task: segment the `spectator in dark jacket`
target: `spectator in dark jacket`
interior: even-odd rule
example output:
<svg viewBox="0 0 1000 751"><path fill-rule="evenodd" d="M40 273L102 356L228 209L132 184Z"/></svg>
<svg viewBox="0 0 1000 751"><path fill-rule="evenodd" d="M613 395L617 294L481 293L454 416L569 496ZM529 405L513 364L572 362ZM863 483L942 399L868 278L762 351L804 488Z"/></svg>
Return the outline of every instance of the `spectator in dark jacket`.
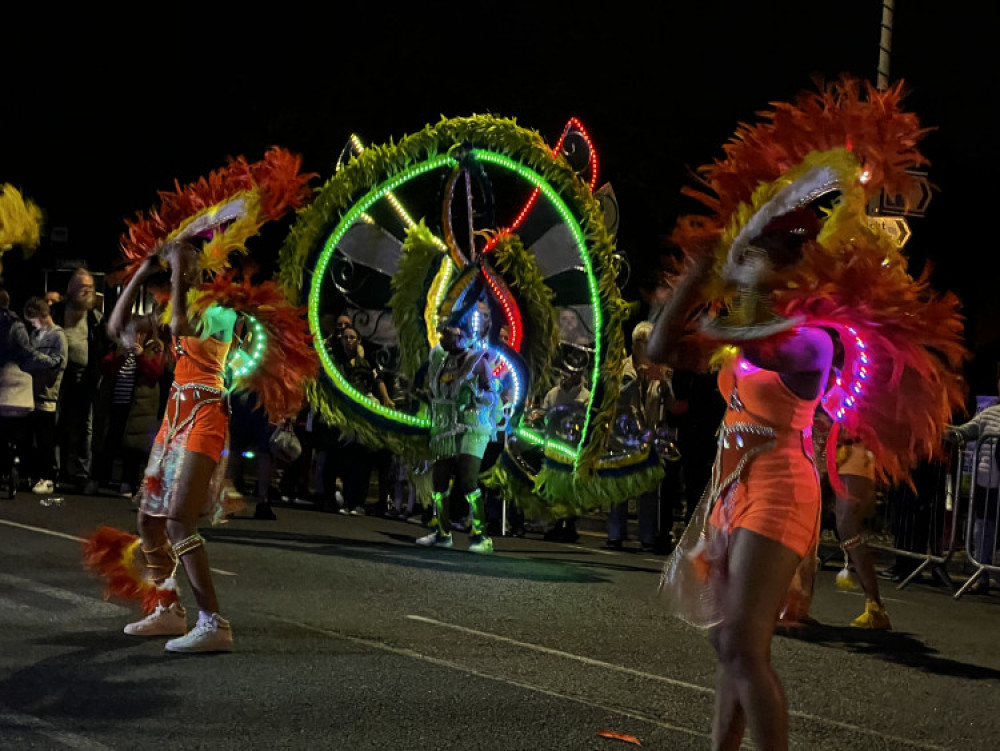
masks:
<svg viewBox="0 0 1000 751"><path fill-rule="evenodd" d="M27 445L28 417L34 410L33 380L31 374L57 370L63 363L59 359L38 351L31 343L27 328L18 316L9 309L10 298L6 290L0 288L0 475L10 482L15 458Z"/></svg>

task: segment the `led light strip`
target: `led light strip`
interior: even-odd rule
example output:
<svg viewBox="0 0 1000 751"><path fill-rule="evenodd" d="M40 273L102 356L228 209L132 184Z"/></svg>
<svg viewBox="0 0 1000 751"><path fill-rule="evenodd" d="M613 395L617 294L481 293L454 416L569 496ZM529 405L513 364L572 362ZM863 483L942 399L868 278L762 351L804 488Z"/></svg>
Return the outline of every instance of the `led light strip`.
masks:
<svg viewBox="0 0 1000 751"><path fill-rule="evenodd" d="M510 333L508 345L516 352L520 353L523 336L523 329L520 312L516 304L504 287L498 281L491 272L487 270L484 265L483 271L486 281L496 297L500 301L508 326Z"/></svg>
<svg viewBox="0 0 1000 751"><path fill-rule="evenodd" d="M572 117L567 123L556 145L552 150L553 159L557 159L562 150L566 137L573 128L580 134L588 145L591 174L589 188L592 193L596 187L598 176L598 166L597 153L591 138L579 119ZM488 252L496 246L502 234L514 232L523 222L534 207L540 194L540 189L536 186L525 205L512 224L502 232L490 239L484 248L483 253Z"/></svg>
<svg viewBox="0 0 1000 751"><path fill-rule="evenodd" d="M492 350L499 361L500 365L494 372L495 377L499 376L505 370L509 370L514 384L514 392L513 403L517 405L521 404L523 391L522 384L523 376L518 369L502 351L498 349Z"/></svg>
<svg viewBox="0 0 1000 751"><path fill-rule="evenodd" d="M598 285L587 251L586 239L581 228L569 208L548 182L532 169L504 155L495 152L478 149L473 149L473 155L482 162L494 164L505 168L517 174L540 189L547 199L551 202L570 231L580 251L580 256L587 279L591 305L593 310L595 339L593 365L591 380L592 387L599 383L603 326ZM546 448L576 460L578 451L552 439L545 440ZM592 388L585 412L586 416L581 437L581 442L588 435L594 397L597 388ZM529 428L518 428L518 435Z"/></svg>
<svg viewBox="0 0 1000 751"><path fill-rule="evenodd" d="M849 385L844 386L844 379L842 375L837 377L835 383L843 395L832 414L833 418L839 421L844 419L848 410L854 408L859 400L863 395L865 384L869 376L869 370L870 360L866 350L867 346L854 327L849 326L845 329L854 339L854 348L857 356L852 361L852 376L846 380L850 381ZM829 403L834 395L832 390L823 396L823 404L829 413Z"/></svg>
<svg viewBox="0 0 1000 751"><path fill-rule="evenodd" d="M454 161L449 155L441 155L412 166L373 188L345 214L325 242L314 269L310 285L308 316L311 330L315 336L319 330L319 303L321 287L328 266L339 243L349 228L376 202L409 180L438 168L453 166ZM383 417L410 427L427 429L431 426L429 418L412 415L384 406L376 400L356 390L345 378L323 345L316 349L325 370L339 391L357 404ZM321 341L321 336L315 339Z"/></svg>
<svg viewBox="0 0 1000 751"><path fill-rule="evenodd" d="M424 318L428 342L432 349L440 343L440 335L437 330L437 314L452 276L456 269L450 258L446 254L432 282L425 307Z"/></svg>
<svg viewBox="0 0 1000 751"><path fill-rule="evenodd" d="M244 313L252 330L253 336L253 350L248 354L241 350L236 350L230 361L230 368L236 366L232 373L234 379L243 377L253 371L259 363L265 350L267 338L264 328L254 316Z"/></svg>
<svg viewBox="0 0 1000 751"><path fill-rule="evenodd" d="M416 222L412 218L391 190L383 196L386 198L404 224L409 228L413 228L417 226ZM357 135L352 133L349 138L353 149L356 155L359 155L365 151L365 148ZM448 250L444 242L432 234L432 240L437 247L443 250ZM361 219L371 224L375 223L373 219L366 214L362 214Z"/></svg>
<svg viewBox="0 0 1000 751"><path fill-rule="evenodd" d="M436 169L455 166L457 162L450 155L440 155L424 162L413 165L373 188L347 212L327 239L313 270L309 296L309 323L314 334L319 331L319 309L320 289L328 266L337 246L345 233L373 204L409 180ZM598 285L587 251L586 237L569 208L548 182L533 170L502 154L482 149L473 149L474 157L483 162L493 164L513 172L538 188L553 205L569 229L578 247L588 282L588 288L594 313L595 334L594 363L591 384L599 383L602 321ZM411 427L429 429L430 418L412 415L384 406L374 399L357 391L344 377L324 347L319 347L317 351L325 370L339 390L357 404L383 417ZM557 440L544 438L529 428L520 427L515 431L519 436L575 461L578 457L578 451ZM588 401L581 441L588 435L595 388ZM446 285L442 284L438 294L442 294Z"/></svg>

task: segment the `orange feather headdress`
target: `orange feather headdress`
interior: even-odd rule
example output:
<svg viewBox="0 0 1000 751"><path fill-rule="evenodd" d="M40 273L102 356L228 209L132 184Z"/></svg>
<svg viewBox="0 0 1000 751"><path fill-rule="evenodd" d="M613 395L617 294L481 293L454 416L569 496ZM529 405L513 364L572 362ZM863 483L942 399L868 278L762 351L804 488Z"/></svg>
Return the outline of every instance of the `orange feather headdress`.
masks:
<svg viewBox="0 0 1000 751"><path fill-rule="evenodd" d="M759 336L799 323L836 329L845 350L845 363L822 403L836 422L872 450L878 473L886 480L907 481L909 469L919 460L942 454L941 435L955 412L964 408L964 389L959 372L966 356L960 302L953 294L933 292L926 272L917 280L908 273L906 258L891 237L867 218L868 201L880 191L909 200L918 190L917 180L908 170L927 163L916 147L926 132L914 115L901 110L901 83L884 91L846 77L788 103L774 103L757 124L742 124L724 149L725 157L699 169L700 185L684 190L711 210L711 216L681 217L671 237L675 243L692 256L703 251L707 237L714 241L716 264L702 294L707 307L734 311L734 341L751 336L763 308L782 318L759 327ZM774 230L797 235L802 261L786 268L772 269L760 249ZM816 227L807 227L795 215L808 207L820 217ZM752 292L764 273L768 274L765 306ZM817 198L832 193L837 197L827 208L814 209Z"/></svg>
<svg viewBox="0 0 1000 751"><path fill-rule="evenodd" d="M199 261L201 270L214 273L228 266L228 254L233 251L245 251L245 244L268 221L278 219L288 211L303 207L308 203L313 189L307 184L315 175L301 173L301 157L279 147L271 147L260 161L250 163L242 156L230 159L227 165L192 183L182 186L175 180L175 190L159 192L160 205L126 222L128 228L121 238L121 245L126 263L126 282L144 260L159 249L165 241L180 239L204 239Z"/></svg>

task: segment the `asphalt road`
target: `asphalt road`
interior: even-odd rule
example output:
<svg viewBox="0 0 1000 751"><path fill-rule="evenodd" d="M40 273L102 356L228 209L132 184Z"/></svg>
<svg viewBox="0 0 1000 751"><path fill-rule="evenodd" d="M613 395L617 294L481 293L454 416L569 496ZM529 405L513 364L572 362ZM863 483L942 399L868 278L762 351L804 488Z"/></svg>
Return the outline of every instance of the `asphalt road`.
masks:
<svg viewBox="0 0 1000 751"><path fill-rule="evenodd" d="M423 528L405 522L327 514L279 506L277 522L241 518L205 532L224 612L233 624L236 650L226 655L176 655L163 652L163 639L141 640L121 633L136 611L128 605L101 600L101 584L80 568L78 539L102 523L132 529L135 515L125 499L68 496L62 505L41 506L37 497L24 494L0 503L0 749L133 749L165 744L178 749L624 749L634 747L627 741L602 737L600 730L632 735L649 749L708 749L715 659L703 634L667 616L657 590L661 559L647 554L600 550L601 535L585 536L578 545L545 542L537 537L497 539L495 556L467 554L461 534L453 550L422 549L412 544ZM831 571L821 573L814 613L824 625L803 638L776 637L772 655L789 697L793 749L993 749L1000 743L1000 596L956 600L930 582L886 593L896 632L872 634L845 627L864 605L860 594L836 592Z"/></svg>

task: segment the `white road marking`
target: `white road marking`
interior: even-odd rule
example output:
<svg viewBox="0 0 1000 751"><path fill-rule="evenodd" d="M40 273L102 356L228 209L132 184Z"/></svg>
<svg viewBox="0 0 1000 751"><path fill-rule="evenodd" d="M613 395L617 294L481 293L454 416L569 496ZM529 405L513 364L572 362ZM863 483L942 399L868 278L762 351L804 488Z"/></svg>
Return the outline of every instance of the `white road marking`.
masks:
<svg viewBox="0 0 1000 751"><path fill-rule="evenodd" d="M4 584L70 603L79 608L100 615L118 615L123 611L128 609L123 606L79 595L71 591L55 587L36 581L0 572L0 584Z"/></svg>
<svg viewBox="0 0 1000 751"><path fill-rule="evenodd" d="M865 597L865 593L860 590L843 590L837 589L836 592L843 595L851 595ZM885 602L903 603L904 601L901 599L884 596L880 598Z"/></svg>
<svg viewBox="0 0 1000 751"><path fill-rule="evenodd" d="M63 746L82 751L107 751L109 747L80 735L59 729L54 725L32 715L21 713L0 704L0 724L10 727L27 729L58 743Z"/></svg>
<svg viewBox="0 0 1000 751"><path fill-rule="evenodd" d="M0 519L0 524L29 531L37 532L51 536L78 542L86 542L83 538L55 531Z"/></svg>
<svg viewBox="0 0 1000 751"><path fill-rule="evenodd" d="M589 548L585 546L568 544L564 544L563 547L579 550L588 553L595 553L605 555L616 555L621 551L615 551Z"/></svg>
<svg viewBox="0 0 1000 751"><path fill-rule="evenodd" d="M715 694L713 689L660 675L645 672L546 647L532 643L524 642L500 635L469 628L417 615L406 615L408 619L446 628L539 652L569 659L586 664L683 688L702 694ZM948 751L947 747L942 747L898 736L883 733L863 727L799 711L789 710L789 715L802 720L879 738L896 743L902 743L929 751Z"/></svg>
<svg viewBox="0 0 1000 751"><path fill-rule="evenodd" d="M496 676L457 663L423 654L407 648L391 646L383 642L378 642L303 623L271 614L264 614L272 619L310 631L374 648L387 652L459 671L480 678L491 680L521 689L572 702L654 725L664 729L704 739L711 738L710 734L676 725L623 708L610 707L603 703L590 701L581 697L567 695L529 683Z"/></svg>
<svg viewBox="0 0 1000 751"><path fill-rule="evenodd" d="M612 670L625 674L665 683L705 694L714 694L714 689L663 676L634 669L531 643L524 642L507 637L477 630L416 615L406 615L408 619L454 630L478 636L547 654L573 660L588 665Z"/></svg>
<svg viewBox="0 0 1000 751"><path fill-rule="evenodd" d="M13 522L8 520L0 519L0 525L4 525L29 531L35 532L82 543L86 541L84 538L56 531ZM211 568L211 572L224 576L238 576L237 573L219 569Z"/></svg>

